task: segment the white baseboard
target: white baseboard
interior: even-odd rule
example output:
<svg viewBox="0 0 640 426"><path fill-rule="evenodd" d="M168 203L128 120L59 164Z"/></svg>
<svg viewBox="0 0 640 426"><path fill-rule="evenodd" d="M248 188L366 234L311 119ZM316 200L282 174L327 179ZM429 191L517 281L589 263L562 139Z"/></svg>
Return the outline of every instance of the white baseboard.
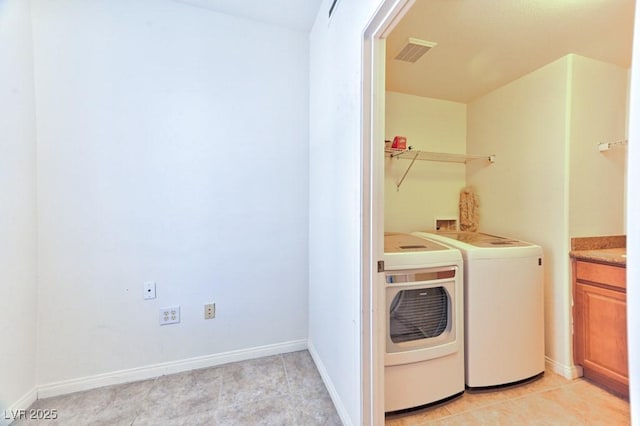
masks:
<svg viewBox="0 0 640 426"><path fill-rule="evenodd" d="M552 371L564 377L569 380L572 380L583 376L582 367L574 365L568 365L562 364L558 362L547 357L545 357L546 367Z"/></svg>
<svg viewBox="0 0 640 426"><path fill-rule="evenodd" d="M203 356L168 362L85 377L41 385L37 387L37 398L45 398L112 385L120 384L155 378L164 375L205 368L241 361L307 349L307 339L292 341Z"/></svg>
<svg viewBox="0 0 640 426"><path fill-rule="evenodd" d="M13 404L5 409L0 414L0 426L6 426L10 424L14 419L18 418L20 411L28 409L36 400L38 395L36 386L34 387Z"/></svg>
<svg viewBox="0 0 640 426"><path fill-rule="evenodd" d="M343 425L348 426L352 426L352 422L342 401L334 386L332 381L322 361L311 340L308 340L308 350L316 365L318 371L328 391Z"/></svg>

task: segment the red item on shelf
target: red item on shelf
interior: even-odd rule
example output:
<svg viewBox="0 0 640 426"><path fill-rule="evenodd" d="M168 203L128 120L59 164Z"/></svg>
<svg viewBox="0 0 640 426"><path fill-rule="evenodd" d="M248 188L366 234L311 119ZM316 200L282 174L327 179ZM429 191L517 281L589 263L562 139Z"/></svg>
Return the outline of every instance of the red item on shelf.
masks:
<svg viewBox="0 0 640 426"><path fill-rule="evenodd" d="M395 149L406 149L406 137L400 136L395 136L392 144L392 148Z"/></svg>

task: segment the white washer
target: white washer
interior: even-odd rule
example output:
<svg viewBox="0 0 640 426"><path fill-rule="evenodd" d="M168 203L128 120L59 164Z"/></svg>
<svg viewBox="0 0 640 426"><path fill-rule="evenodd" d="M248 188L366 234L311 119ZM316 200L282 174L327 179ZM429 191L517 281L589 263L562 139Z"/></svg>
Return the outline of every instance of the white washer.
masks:
<svg viewBox="0 0 640 426"><path fill-rule="evenodd" d="M508 238L473 232L447 232L435 233L417 232L413 235L444 243L461 251L464 260L465 322L465 385L470 388L479 388L511 384L532 378L544 372L545 365L544 350L544 283L541 246Z"/></svg>
<svg viewBox="0 0 640 426"><path fill-rule="evenodd" d="M420 406L451 397L464 392L463 286L462 282L463 264L460 252L444 245L406 234L385 234L385 252L384 256L386 281L385 286L386 317L385 384L385 413Z"/></svg>

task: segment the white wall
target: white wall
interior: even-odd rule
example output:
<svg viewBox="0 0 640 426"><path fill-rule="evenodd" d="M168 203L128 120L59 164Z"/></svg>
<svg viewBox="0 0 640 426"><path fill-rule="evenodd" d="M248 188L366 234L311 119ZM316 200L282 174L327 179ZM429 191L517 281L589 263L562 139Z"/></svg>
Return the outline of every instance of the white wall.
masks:
<svg viewBox="0 0 640 426"><path fill-rule="evenodd" d="M308 35L200 9L173 1L83 0L35 0L33 5L36 86L39 142L38 171L40 385L119 370L254 347L296 341L307 338L308 154ZM158 326L158 308L179 303L183 321L178 325ZM145 280L156 280L158 298L146 302L141 296ZM214 321L203 320L203 304L215 300L218 314Z"/></svg>
<svg viewBox="0 0 640 426"><path fill-rule="evenodd" d="M0 333L2 340L0 347L0 424L6 424L4 409L10 408L25 408L35 396L36 354L36 183L35 177L36 144L31 32L29 2L18 0L0 0L0 214L0 303L2 307L2 316L0 320Z"/></svg>
<svg viewBox="0 0 640 426"><path fill-rule="evenodd" d="M341 0L330 23L327 18L330 1L325 0L320 7L316 21L311 33L310 129L309 280L309 341L316 360L329 379L329 386L344 424L361 425L361 328L360 296L362 255L360 248L361 238L361 166L362 32L381 0L358 1Z"/></svg>
<svg viewBox="0 0 640 426"><path fill-rule="evenodd" d="M385 159L385 231L404 232L432 229L436 217L458 217L458 203L460 190L465 186L465 165L461 164L424 161L416 161L398 190L397 185L410 163L410 159L389 159ZM391 140L398 135L407 137L407 144L418 150L462 154L466 153L466 104L422 97L393 92L386 92L385 139Z"/></svg>
<svg viewBox="0 0 640 426"><path fill-rule="evenodd" d="M599 152L597 148L598 143L620 141L627 138L627 102L629 70L617 66L572 54L571 95L570 176L570 206L569 233L571 237L625 234L624 214L625 200L625 182L627 150L625 146L614 146L609 151Z"/></svg>
<svg viewBox="0 0 640 426"><path fill-rule="evenodd" d="M467 148L470 154L496 153L496 162L490 167L481 167L471 163L467 170L467 181L476 187L480 200L480 228L486 232L506 235L535 243L543 247L545 271L545 335L546 355L565 369L572 365L570 342L570 297L568 249L568 138L569 134L568 107L570 62L567 56L471 102L468 106Z"/></svg>

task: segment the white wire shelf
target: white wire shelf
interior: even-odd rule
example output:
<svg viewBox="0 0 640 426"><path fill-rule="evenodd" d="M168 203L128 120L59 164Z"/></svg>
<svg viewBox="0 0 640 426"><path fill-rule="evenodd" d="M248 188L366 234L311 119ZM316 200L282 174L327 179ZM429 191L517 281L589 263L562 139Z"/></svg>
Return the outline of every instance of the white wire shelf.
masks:
<svg viewBox="0 0 640 426"><path fill-rule="evenodd" d="M401 149L385 148L385 154L390 158L412 160L400 179L396 184L398 190L405 179L411 168L416 160L442 162L457 163L466 164L472 161L484 160L491 164L495 162L495 154L485 156L473 155L432 152L408 149L403 150Z"/></svg>
<svg viewBox="0 0 640 426"><path fill-rule="evenodd" d="M476 155L458 154L435 152L422 151L409 149L405 150L395 149L385 149L385 153L391 158L396 158L427 161L444 162L461 163L466 164L469 162L479 160L484 160L494 164L495 161L495 155L482 156Z"/></svg>

